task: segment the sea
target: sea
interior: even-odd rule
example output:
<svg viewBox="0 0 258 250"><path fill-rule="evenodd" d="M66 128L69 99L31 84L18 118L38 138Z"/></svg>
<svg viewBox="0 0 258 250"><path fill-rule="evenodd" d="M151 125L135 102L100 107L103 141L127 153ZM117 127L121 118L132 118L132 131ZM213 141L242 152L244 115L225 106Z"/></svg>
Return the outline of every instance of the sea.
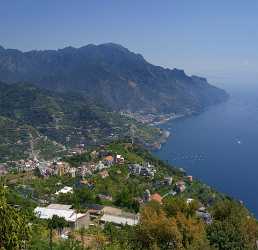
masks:
<svg viewBox="0 0 258 250"><path fill-rule="evenodd" d="M230 99L226 102L210 107L200 114L169 121L165 124L159 126L171 132L167 141L160 150L154 153L159 157L175 166L184 168L189 174L222 192L244 202L244 203L258 219L258 84L238 84L237 86L231 85L225 88L230 95Z"/></svg>

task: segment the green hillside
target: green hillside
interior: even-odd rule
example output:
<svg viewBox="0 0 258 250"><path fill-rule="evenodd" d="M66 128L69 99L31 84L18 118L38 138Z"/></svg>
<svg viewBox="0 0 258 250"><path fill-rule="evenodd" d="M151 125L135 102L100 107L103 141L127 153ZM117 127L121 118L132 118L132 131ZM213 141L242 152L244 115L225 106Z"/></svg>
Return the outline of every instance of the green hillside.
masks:
<svg viewBox="0 0 258 250"><path fill-rule="evenodd" d="M2 157L16 154L25 157L28 153L28 135L27 130L22 130L19 134L15 128L25 124L34 128L35 133L45 136L50 140L69 147L73 147L79 144L84 144L87 146L102 144L116 139L129 137L133 125L135 140L144 144L152 144L158 141L162 135L159 129L141 124L132 119L111 111L100 105L93 104L90 100L78 94L71 93L67 94L60 94L52 91L44 90L29 84L19 84L9 85L4 83L0 83L0 115L16 122L9 122L3 123L1 128L2 140L12 140L8 147L3 142ZM22 145L18 144L19 139L15 138L19 135L22 139ZM52 150L45 150L45 153Z"/></svg>
<svg viewBox="0 0 258 250"><path fill-rule="evenodd" d="M32 158L36 156L40 158L47 159L52 158L58 155L58 152L63 152L63 147L60 145L48 139L37 131L36 129L28 125L25 125L14 120L1 116L0 117L0 162L12 161L21 159Z"/></svg>

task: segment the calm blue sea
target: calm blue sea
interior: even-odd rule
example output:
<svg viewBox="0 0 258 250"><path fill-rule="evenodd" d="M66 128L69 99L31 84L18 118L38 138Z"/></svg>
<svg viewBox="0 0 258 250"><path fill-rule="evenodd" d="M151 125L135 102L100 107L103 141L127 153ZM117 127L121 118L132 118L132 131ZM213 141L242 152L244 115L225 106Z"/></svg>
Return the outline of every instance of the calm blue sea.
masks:
<svg viewBox="0 0 258 250"><path fill-rule="evenodd" d="M156 153L162 160L167 160L172 164L179 167L183 167L188 173L205 182L218 190L244 201L245 205L258 217L258 88L253 85L247 86L243 85L239 86L227 89L231 97L228 102L217 105L210 108L202 114L186 118L182 118L168 123L161 126L172 133L167 143Z"/></svg>

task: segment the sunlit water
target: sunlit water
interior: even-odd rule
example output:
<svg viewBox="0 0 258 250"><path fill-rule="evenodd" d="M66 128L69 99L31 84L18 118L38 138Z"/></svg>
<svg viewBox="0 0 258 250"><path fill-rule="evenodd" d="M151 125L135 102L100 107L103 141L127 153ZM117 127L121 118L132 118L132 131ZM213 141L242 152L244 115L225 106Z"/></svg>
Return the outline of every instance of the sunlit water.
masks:
<svg viewBox="0 0 258 250"><path fill-rule="evenodd" d="M231 95L230 100L225 103L209 108L208 110L199 115L173 121L161 126L171 132L171 136L168 141L156 155L165 160L167 160L174 165L184 168L189 173L219 190L240 200L243 200L247 207L258 217L258 88L253 86L232 89L228 91Z"/></svg>

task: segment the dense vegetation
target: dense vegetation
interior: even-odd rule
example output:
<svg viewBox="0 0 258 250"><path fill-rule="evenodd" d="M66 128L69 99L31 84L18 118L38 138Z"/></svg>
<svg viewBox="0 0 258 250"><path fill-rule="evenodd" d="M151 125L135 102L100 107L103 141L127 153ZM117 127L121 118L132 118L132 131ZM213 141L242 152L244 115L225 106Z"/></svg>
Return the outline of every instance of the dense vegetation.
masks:
<svg viewBox="0 0 258 250"><path fill-rule="evenodd" d="M198 249L202 250L215 249L225 250L246 249L256 249L256 242L258 235L258 228L257 221L251 217L246 209L234 201L226 199L220 201L209 209L214 217L214 222L210 225L205 225L199 218L195 216L195 210L194 205L186 205L185 201L178 199L167 199L163 205L155 203L150 203L142 209L140 224L132 230L131 228L125 228L121 231L111 226L107 226L104 231L105 236L112 242L111 244L117 247L106 249L185 249Z"/></svg>

